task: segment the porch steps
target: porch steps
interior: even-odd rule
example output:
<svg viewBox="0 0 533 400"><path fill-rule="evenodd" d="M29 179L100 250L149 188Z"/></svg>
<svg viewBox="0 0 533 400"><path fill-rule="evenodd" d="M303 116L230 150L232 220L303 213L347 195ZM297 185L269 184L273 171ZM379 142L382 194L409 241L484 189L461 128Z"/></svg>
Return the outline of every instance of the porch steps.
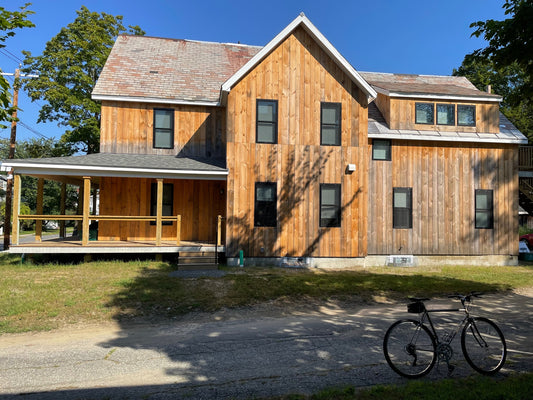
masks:
<svg viewBox="0 0 533 400"><path fill-rule="evenodd" d="M215 252L179 252L178 257L178 269L183 271L188 270L211 270L218 269L216 254Z"/></svg>

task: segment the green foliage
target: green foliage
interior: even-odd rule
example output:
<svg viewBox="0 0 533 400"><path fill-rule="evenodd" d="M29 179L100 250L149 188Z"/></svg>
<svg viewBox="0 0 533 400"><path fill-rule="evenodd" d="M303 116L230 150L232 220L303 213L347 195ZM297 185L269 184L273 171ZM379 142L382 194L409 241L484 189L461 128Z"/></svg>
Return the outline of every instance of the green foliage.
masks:
<svg viewBox="0 0 533 400"><path fill-rule="evenodd" d="M48 102L40 109L38 122L47 121L57 121L60 126L65 126L69 128L62 137L62 141L88 153L99 152L100 104L91 99L91 93L117 36L122 33L141 35L145 33L137 26L130 26L127 30L122 23L122 16L113 16L109 14L92 12L83 6L77 13L77 18L48 42L42 54L34 57L30 52L25 52L24 72L38 74L39 78L29 80L25 83L25 87L33 102L40 99Z"/></svg>
<svg viewBox="0 0 533 400"><path fill-rule="evenodd" d="M476 29L472 35L478 37L482 36L488 43L487 47L477 50L474 54L493 61L497 69L502 69L516 64L523 72L523 81L513 89L518 96L508 98L513 101L513 105L517 105L521 98L533 98L533 60L531 56L533 52L533 0L506 0L503 6L506 15L511 17L501 21L491 20L474 22L469 26Z"/></svg>
<svg viewBox="0 0 533 400"><path fill-rule="evenodd" d="M20 214L23 215L30 215L31 211L29 207L26 203L22 202L20 206ZM3 217L5 216L5 203L1 203L0 206L0 226L3 226L4 222L5 221ZM33 224L33 222L32 221L24 220L21 224L21 228L22 230L26 230L30 229ZM11 220L12 222L12 218L11 216Z"/></svg>
<svg viewBox="0 0 533 400"><path fill-rule="evenodd" d="M517 88L524 86L527 81L527 77L522 67L517 63L513 63L507 66L499 67L490 59L474 54L469 54L465 56L462 64L458 69L454 69L452 74L456 76L465 76L480 90L485 90L488 85L491 85L493 92L502 96L503 100L501 110L512 123L533 143L533 103L532 99L522 96L522 93Z"/></svg>
<svg viewBox="0 0 533 400"><path fill-rule="evenodd" d="M68 156L73 154L73 149L63 142L58 142L53 139L31 139L27 141L18 141L15 150L15 158L19 159L24 158L39 158ZM61 190L59 182L45 180L43 202L43 210L44 214L59 214L60 208L60 196ZM34 213L36 209L37 189L37 179L29 176L22 176L21 189L21 198ZM77 193L73 187L67 185L66 210L75 210L77 206ZM0 159L6 159L9 146L9 141L4 139L0 139Z"/></svg>
<svg viewBox="0 0 533 400"><path fill-rule="evenodd" d="M33 23L27 19L29 15L35 12L26 9L31 4L27 3L17 11L9 11L0 6L0 49L6 47L5 43L8 38L14 36L15 34L14 30L26 27L34 27ZM11 120L11 116L13 109L10 105L11 101L11 97L9 92L10 86L8 81L0 74L0 128L5 128L6 126L2 124L2 122Z"/></svg>

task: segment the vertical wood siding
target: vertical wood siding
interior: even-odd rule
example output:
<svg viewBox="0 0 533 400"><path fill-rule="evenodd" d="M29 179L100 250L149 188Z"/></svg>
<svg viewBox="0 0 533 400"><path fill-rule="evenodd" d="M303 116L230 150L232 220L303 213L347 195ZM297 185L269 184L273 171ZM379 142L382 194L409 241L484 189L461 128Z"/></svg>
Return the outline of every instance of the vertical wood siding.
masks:
<svg viewBox="0 0 533 400"><path fill-rule="evenodd" d="M518 254L518 241L514 239L518 231L518 180L517 175L518 151L516 146L499 146L464 144L460 145L441 143L393 141L392 152L392 161L369 161L369 199L368 254L463 255ZM413 229L392 229L392 187L413 187ZM475 189L493 189L494 215L494 229L475 229Z"/></svg>
<svg viewBox="0 0 533 400"><path fill-rule="evenodd" d="M303 29L297 29L230 91L227 106L227 160L230 173L228 178L227 229L227 256L236 256L238 250L243 250L246 256L289 256L356 257L366 255L367 159L367 117L366 100L359 90ZM277 182L278 200L278 227L254 227L254 182ZM278 144L255 144L256 102L257 98L278 100ZM319 228L319 187L320 183L341 183L341 228ZM320 146L320 106L321 102L342 102L342 146ZM356 164L356 171L350 175L345 172L348 163Z"/></svg>
<svg viewBox="0 0 533 400"><path fill-rule="evenodd" d="M170 183L174 185L173 208L173 215L181 215L181 240L215 241L216 237L217 215L225 216L226 205L225 182L221 181L195 180L165 180L165 183ZM117 178L108 177L101 178L100 193L100 215L138 215L145 216L150 215L150 209L151 183L155 183L156 179L134 178ZM116 221L99 221L99 240L127 240L132 239L147 240L155 238L155 226L148 222ZM162 240L174 240L176 236L176 222L170 226L163 225Z"/></svg>
<svg viewBox="0 0 533 400"><path fill-rule="evenodd" d="M192 106L104 101L102 105L102 117L100 147L100 152L175 155L194 157L225 157L225 113L223 109L216 107ZM174 109L174 149L153 149L153 112L154 108Z"/></svg>
<svg viewBox="0 0 533 400"><path fill-rule="evenodd" d="M477 103L461 101L446 101L427 99L408 99L392 98L379 94L376 102L388 124L391 129L420 130L435 130L445 132L455 132L459 130L462 132L481 133L499 133L499 103L477 102ZM476 105L476 126L472 127L466 126L457 126L415 124L415 102L423 103L446 104L454 104L457 113L457 104L464 105Z"/></svg>

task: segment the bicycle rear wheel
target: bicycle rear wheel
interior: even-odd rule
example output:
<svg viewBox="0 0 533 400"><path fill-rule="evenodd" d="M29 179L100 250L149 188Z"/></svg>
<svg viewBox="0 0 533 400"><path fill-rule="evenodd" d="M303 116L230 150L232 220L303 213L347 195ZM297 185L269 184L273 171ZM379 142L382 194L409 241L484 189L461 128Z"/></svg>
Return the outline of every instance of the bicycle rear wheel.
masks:
<svg viewBox="0 0 533 400"><path fill-rule="evenodd" d="M388 364L395 372L404 377L411 378L418 378L423 376L430 372L436 361L436 346L435 339L427 327L414 320L399 320L392 325L387 331L384 338L383 346L384 354Z"/></svg>
<svg viewBox="0 0 533 400"><path fill-rule="evenodd" d="M463 353L465 358L472 368L482 374L491 375L499 371L502 367L505 361L507 352L505 339L501 331L496 324L487 318L477 317L470 320L463 329L461 337L461 344Z"/></svg>

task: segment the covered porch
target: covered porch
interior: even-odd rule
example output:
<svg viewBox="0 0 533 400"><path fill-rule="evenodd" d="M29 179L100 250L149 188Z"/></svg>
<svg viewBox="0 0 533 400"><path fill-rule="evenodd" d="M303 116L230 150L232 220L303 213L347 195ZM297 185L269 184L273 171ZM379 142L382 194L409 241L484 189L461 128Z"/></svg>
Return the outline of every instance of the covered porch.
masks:
<svg viewBox="0 0 533 400"><path fill-rule="evenodd" d="M170 156L101 153L92 155L42 159L10 160L2 163L2 169L13 173L13 217L12 238L9 252L29 254L103 254L148 253L157 254L187 252L224 252L225 183L227 172L222 162L214 160L201 160ZM45 178L61 182L61 213L56 215L43 214L43 190ZM37 178L36 213L31 215L20 214L21 194L21 175L28 175ZM65 196L67 183L79 187L78 212L73 215L65 214ZM21 239L19 227L22 220L35 220L35 237ZM43 235L43 221L59 221L59 237L48 238ZM195 204L199 194L185 193L199 188L214 198L203 199L202 205ZM68 237L64 224L72 220L77 226L77 235ZM167 189L170 184L172 188L170 195L180 197L188 196L189 202L172 198L169 204ZM96 222L103 235L97 234L91 229ZM120 193L125 187L129 188L127 193ZM199 220L210 220L200 224Z"/></svg>

